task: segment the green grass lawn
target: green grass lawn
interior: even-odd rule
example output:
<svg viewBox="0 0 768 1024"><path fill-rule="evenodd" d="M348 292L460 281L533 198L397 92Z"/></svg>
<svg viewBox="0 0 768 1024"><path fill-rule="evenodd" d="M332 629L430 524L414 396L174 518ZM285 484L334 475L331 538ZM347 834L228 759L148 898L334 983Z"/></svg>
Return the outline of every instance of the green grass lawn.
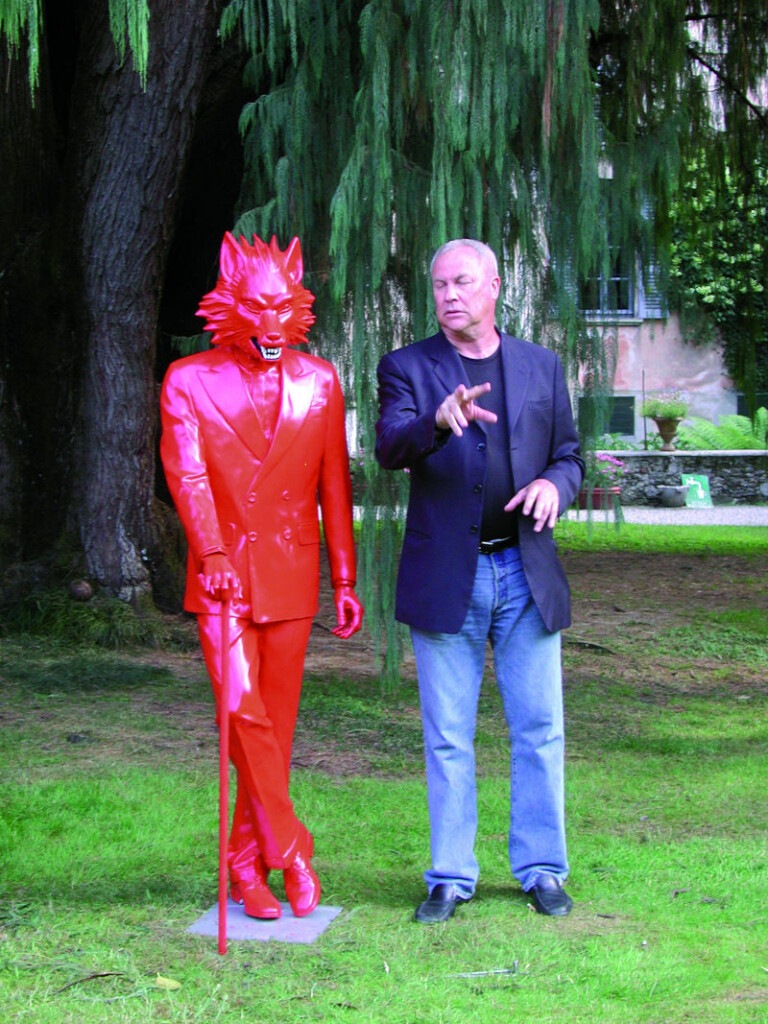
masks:
<svg viewBox="0 0 768 1024"><path fill-rule="evenodd" d="M748 557L765 555L768 550L768 527L664 525L665 526L596 521L592 523L578 522L565 516L556 526L556 537L560 545L571 550L599 552L613 550L680 554L687 553L710 554L731 554Z"/></svg>
<svg viewBox="0 0 768 1024"><path fill-rule="evenodd" d="M536 916L509 873L507 857L508 759L500 703L492 684L483 689L478 726L480 884L476 898L445 925L424 928L413 923L413 908L423 897L428 838L417 698L412 679L383 697L376 676L309 675L302 700L292 792L298 812L313 828L324 902L344 910L313 946L231 941L226 957L218 955L215 941L185 931L217 899L216 737L207 678L195 653L156 650L107 651L21 635L0 640L0 1012L4 1021L56 1024L90 1022L286 1022L327 1021L445 1024L523 1022L578 1024L759 1024L768 1020L768 629L764 595L765 547L718 532L716 552L730 555L729 602L693 605L670 594L666 613L651 619L632 609L633 628L604 625L624 598L616 590L591 598L592 578L574 574L575 599L584 621L573 628L594 644L565 646L568 823L574 912L562 921ZM560 542L583 561L610 557L577 531ZM713 539L702 535L684 558L708 559ZM656 535L638 550L676 551Z"/></svg>

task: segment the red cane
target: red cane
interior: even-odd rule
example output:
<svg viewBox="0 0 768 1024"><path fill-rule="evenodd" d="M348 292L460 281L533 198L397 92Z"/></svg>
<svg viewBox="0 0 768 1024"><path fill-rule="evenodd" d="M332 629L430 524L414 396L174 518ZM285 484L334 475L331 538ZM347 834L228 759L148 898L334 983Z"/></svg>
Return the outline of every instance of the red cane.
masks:
<svg viewBox="0 0 768 1024"><path fill-rule="evenodd" d="M219 887L218 910L218 952L223 955L227 950L228 853L229 809L229 648L230 590L222 590L221 628L221 664L220 668L219 731L220 740L219 759Z"/></svg>

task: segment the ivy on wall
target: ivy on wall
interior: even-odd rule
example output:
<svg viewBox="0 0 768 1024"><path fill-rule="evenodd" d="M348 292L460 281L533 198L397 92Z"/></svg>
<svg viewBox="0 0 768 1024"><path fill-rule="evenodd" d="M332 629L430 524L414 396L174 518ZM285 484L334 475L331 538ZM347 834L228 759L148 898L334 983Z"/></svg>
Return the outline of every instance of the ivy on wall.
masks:
<svg viewBox="0 0 768 1024"><path fill-rule="evenodd" d="M749 181L729 170L714 178L705 164L697 163L691 166L679 200L674 206L670 280L672 306L679 309L686 340L699 344L722 343L727 368L738 387L748 395L768 389L768 298L765 291L768 278L768 176L764 166L757 166Z"/></svg>

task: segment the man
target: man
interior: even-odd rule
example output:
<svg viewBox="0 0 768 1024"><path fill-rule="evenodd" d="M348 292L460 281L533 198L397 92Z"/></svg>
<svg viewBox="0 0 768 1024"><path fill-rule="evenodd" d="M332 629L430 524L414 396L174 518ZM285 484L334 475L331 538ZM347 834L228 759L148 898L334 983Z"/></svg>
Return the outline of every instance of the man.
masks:
<svg viewBox="0 0 768 1024"><path fill-rule="evenodd" d="M165 378L161 401L163 430L161 452L167 479L190 545L184 609L197 614L201 643L218 707L222 656L229 660L231 733L231 754L238 780L229 851L230 892L251 917L278 918L282 909L266 881L270 869L283 870L286 895L296 917L310 913L320 900L320 883L311 865L314 839L295 814L288 790L291 747L299 701L305 650L318 598L320 533L316 503L320 500L338 621L333 633L345 639L360 628L363 608L356 596L351 494L342 391L333 367L323 360L285 347L303 342L314 317L309 311L314 296L300 285L304 265L297 237L284 252L255 238L252 245L227 233L221 249L221 272L216 288L202 300L198 314L207 318L205 329L213 332L211 350L173 362ZM224 594L231 595L230 649L222 650L220 618Z"/></svg>
<svg viewBox="0 0 768 1024"><path fill-rule="evenodd" d="M477 824L473 738L487 639L493 645L495 669L511 740L511 811L509 854L512 871L541 914L567 915L573 902L562 886L568 874L564 818L563 772L564 742L559 630L569 625L569 591L551 533L558 517L576 495L584 470L561 363L553 352L496 331L494 314L500 286L495 254L487 246L469 238L443 244L432 261L432 284L440 333L384 356L378 367L380 403L376 455L383 468L410 470L410 497L397 585L396 618L410 626L417 666L425 743L432 865L425 875L429 898L418 907L415 918L424 924L445 921L474 894L479 871L474 849Z"/></svg>

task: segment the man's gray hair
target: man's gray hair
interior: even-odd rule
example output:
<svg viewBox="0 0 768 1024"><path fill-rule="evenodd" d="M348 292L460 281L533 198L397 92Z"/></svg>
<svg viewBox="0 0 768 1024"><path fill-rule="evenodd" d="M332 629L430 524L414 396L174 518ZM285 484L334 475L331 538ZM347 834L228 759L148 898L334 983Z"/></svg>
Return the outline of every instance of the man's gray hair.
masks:
<svg viewBox="0 0 768 1024"><path fill-rule="evenodd" d="M445 253L459 247L469 247L475 251L484 267L491 272L492 277L499 277L497 257L493 250L486 244L475 239L461 238L451 240L440 246L435 253L430 264L430 273L432 273L436 260Z"/></svg>

